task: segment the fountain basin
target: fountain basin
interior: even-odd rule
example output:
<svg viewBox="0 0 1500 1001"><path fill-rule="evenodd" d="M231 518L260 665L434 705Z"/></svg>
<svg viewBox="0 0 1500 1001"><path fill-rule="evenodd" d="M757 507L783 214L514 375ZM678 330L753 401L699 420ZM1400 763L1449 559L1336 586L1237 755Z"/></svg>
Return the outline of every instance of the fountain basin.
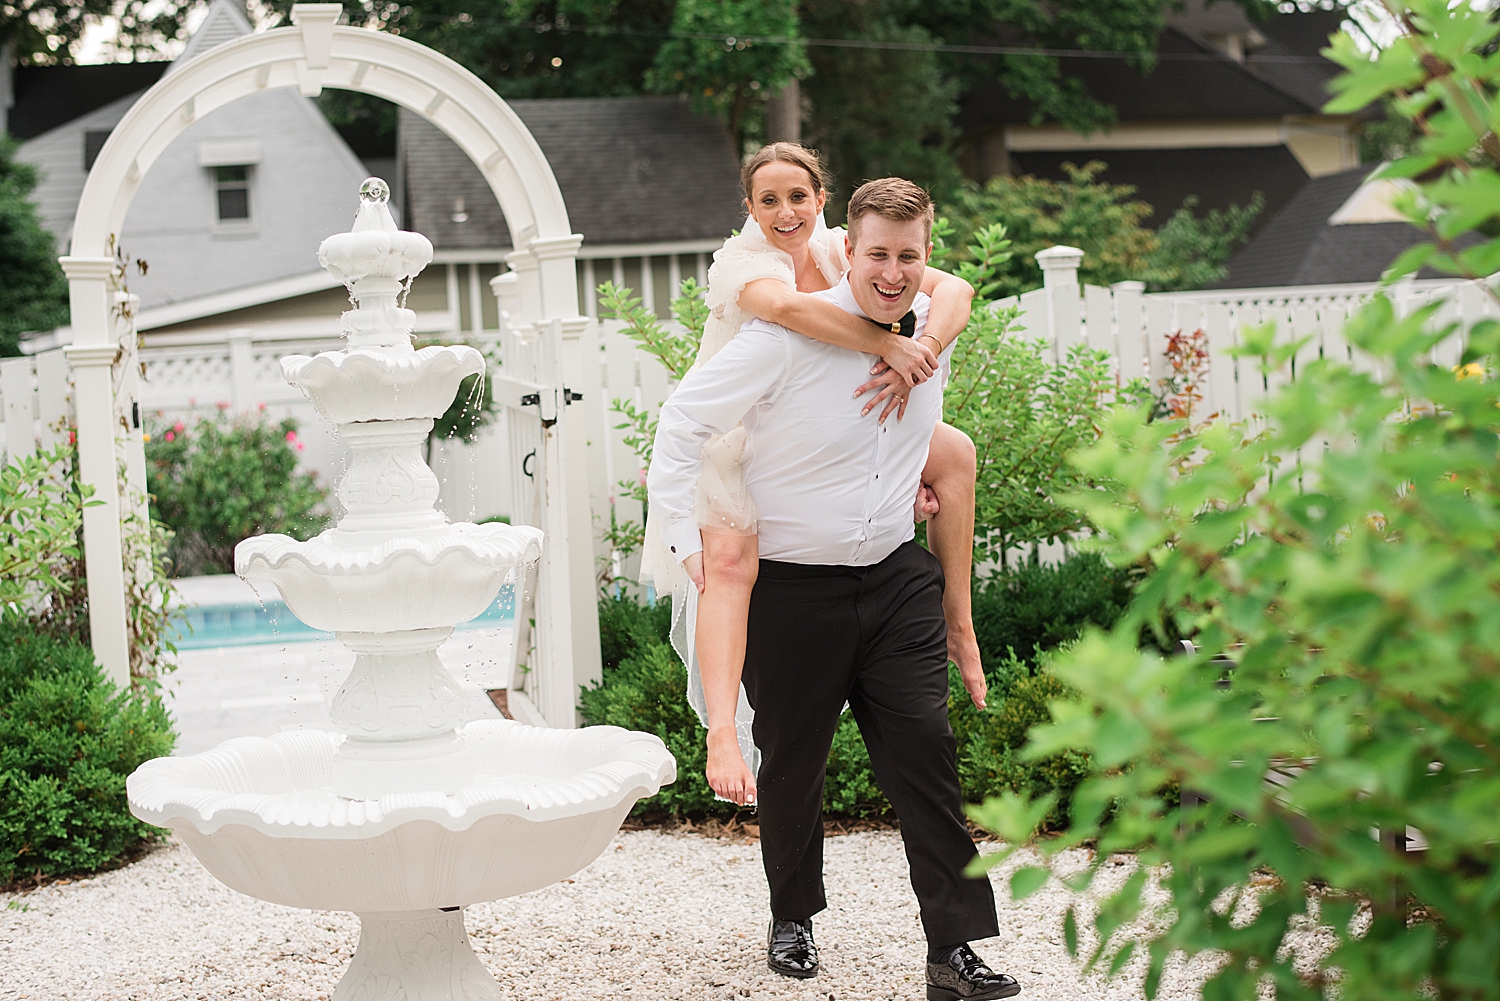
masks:
<svg viewBox="0 0 1500 1001"><path fill-rule="evenodd" d="M480 615L494 599L511 569L540 559L542 532L529 526L458 523L409 536L364 542L361 534L329 530L304 543L283 535L262 535L243 541L236 548L236 572L243 577L262 578L274 582L294 615L313 629L341 632L383 632L454 626Z"/></svg>
<svg viewBox="0 0 1500 1001"><path fill-rule="evenodd" d="M385 421L439 417L449 408L464 377L484 373L484 357L474 347L460 346L431 346L415 351L409 350L357 348L311 356L291 355L281 358L282 373L287 382L302 389L325 418L338 425L375 419Z"/></svg>
<svg viewBox="0 0 1500 1001"><path fill-rule="evenodd" d="M462 731L478 779L452 796L436 792L388 794L375 801L335 797L330 782L339 735L320 731L289 732L269 738L236 738L200 755L149 761L128 778L127 789L132 813L146 822L175 830L214 876L241 893L288 906L367 913L428 910L461 906L516 895L547 886L584 868L607 846L633 804L675 780L675 760L657 737L609 726L553 731L502 719L470 722Z"/></svg>

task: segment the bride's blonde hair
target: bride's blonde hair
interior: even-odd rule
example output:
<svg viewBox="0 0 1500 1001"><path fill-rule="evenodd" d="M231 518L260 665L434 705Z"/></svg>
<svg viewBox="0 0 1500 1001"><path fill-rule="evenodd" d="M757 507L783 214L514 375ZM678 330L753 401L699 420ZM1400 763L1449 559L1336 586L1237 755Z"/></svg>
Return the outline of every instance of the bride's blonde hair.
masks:
<svg viewBox="0 0 1500 1001"><path fill-rule="evenodd" d="M794 142L778 141L763 146L743 165L741 179L746 200L753 198L752 182L754 174L762 167L774 161L786 162L802 168L809 174L815 195L825 189L826 177L821 159L817 152Z"/></svg>

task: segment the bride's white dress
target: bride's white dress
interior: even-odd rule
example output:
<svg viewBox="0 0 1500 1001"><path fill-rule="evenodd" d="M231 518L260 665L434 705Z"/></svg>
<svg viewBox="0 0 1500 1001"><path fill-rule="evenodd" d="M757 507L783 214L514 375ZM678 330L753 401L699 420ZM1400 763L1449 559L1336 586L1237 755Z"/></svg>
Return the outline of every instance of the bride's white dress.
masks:
<svg viewBox="0 0 1500 1001"><path fill-rule="evenodd" d="M713 357L754 315L739 306L739 294L749 282L773 277L796 290L795 268L791 257L770 244L753 218L748 218L740 234L731 238L715 254L708 276L707 304L710 310L694 368L700 367ZM758 533L758 511L746 487L741 466L745 443L743 427L711 439L704 449L704 465L696 495L695 507L700 526L707 531L751 536ZM648 511L640 581L652 585L658 595L671 594L673 612L671 642L688 669L688 699L706 727L707 713L695 648L698 591L664 541ZM820 216L809 245L814 260L830 287L837 284L849 268L844 247L844 228L828 228ZM753 716L742 685L736 715L736 731L741 750L752 772L758 771L759 755L750 732Z"/></svg>

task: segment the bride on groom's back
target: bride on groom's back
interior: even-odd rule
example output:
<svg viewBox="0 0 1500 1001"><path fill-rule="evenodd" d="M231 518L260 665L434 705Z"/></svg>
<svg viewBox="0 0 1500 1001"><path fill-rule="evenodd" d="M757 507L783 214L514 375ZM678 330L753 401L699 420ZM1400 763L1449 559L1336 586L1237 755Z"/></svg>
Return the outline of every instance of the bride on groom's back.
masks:
<svg viewBox="0 0 1500 1001"><path fill-rule="evenodd" d="M848 270L844 229L824 226L822 213L828 192L818 154L795 143L779 142L762 147L742 168L742 183L749 215L742 230L715 253L706 299L710 310L695 367L704 365L751 319L759 317L815 339L879 357L870 382L850 389L851 403L881 422L902 411L910 388L937 374L939 357L967 324L974 290L962 279L928 267L920 290L932 297L925 331L919 339L852 315L813 294L836 286ZM745 653L748 612L758 567L758 511L743 478L744 430L739 428L709 443L695 501L704 550L681 564L665 543L658 527L649 518L641 576L661 593L673 593L674 642L689 668L689 696L708 729L707 779L716 794L739 804L755 800L748 707L741 696L739 718L709 719L701 685L739 676ZM939 422L934 433L919 495L913 499L917 516L933 516L927 538L947 577L944 601L949 650L976 705L983 705L985 685L970 609L975 465L974 444L961 431Z"/></svg>

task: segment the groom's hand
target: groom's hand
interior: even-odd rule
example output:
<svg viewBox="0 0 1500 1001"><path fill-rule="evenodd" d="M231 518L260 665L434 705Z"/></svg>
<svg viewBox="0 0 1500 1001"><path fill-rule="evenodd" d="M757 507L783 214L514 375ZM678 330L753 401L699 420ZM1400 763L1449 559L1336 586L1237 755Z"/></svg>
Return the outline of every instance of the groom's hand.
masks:
<svg viewBox="0 0 1500 1001"><path fill-rule="evenodd" d="M909 387L918 385L932 377L938 366L937 356L917 338L892 334L887 337L887 348L881 355L885 364L900 375Z"/></svg>
<svg viewBox="0 0 1500 1001"><path fill-rule="evenodd" d="M697 589L698 593L702 594L705 589L705 579L703 567L703 556L701 551L690 555L682 561L683 568Z"/></svg>

